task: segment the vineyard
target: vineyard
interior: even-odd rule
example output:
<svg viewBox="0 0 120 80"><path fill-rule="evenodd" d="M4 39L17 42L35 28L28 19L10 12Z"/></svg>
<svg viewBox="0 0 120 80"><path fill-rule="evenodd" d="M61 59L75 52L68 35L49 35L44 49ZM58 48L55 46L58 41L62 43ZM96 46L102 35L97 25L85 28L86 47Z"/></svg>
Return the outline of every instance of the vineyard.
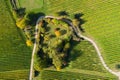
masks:
<svg viewBox="0 0 120 80"><path fill-rule="evenodd" d="M8 0L4 1L6 0L1 0L0 5L0 16L1 14L0 19L1 19L0 22L0 79L26 79L28 78L30 63L31 53L31 49L27 47L24 41L24 39L23 35L19 29L17 29L17 28L12 17L11 13L9 12L10 10L7 3ZM17 70L19 70L18 72L17 74ZM25 70L27 71L22 71Z"/></svg>

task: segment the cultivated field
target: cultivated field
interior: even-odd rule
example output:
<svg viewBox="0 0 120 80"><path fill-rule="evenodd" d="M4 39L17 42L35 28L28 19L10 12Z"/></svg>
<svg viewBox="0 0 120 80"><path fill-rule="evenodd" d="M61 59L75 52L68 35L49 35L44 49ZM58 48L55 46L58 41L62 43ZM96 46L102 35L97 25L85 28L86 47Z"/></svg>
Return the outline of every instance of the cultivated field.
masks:
<svg viewBox="0 0 120 80"><path fill-rule="evenodd" d="M105 75L104 76L102 75L94 74L90 74L90 72L86 71L83 72L88 72L86 73L88 74L84 73L79 72L81 73L76 72L78 73L74 72L66 72L68 71L64 72L65 71L61 72L48 70L45 70L41 72L41 75L38 75L40 76L35 79L38 80L116 80L116 78L111 78Z"/></svg>
<svg viewBox="0 0 120 80"><path fill-rule="evenodd" d="M23 35L22 34L16 26L14 21L13 20L8 8L7 4L6 6L7 0L5 1L6 0L1 0L0 3L0 20L1 18L0 23L0 80L1 78L8 79L18 79L17 77L21 78L26 79L28 78L28 76L24 76L24 75L28 75L29 73L30 62L31 56L31 49L26 46ZM17 70L19 70L18 73L17 73ZM19 75L17 74L19 73L20 73ZM21 75L21 77L19 76ZM8 72L9 71L11 72ZM10 77L7 77L8 76ZM22 77L23 76L25 77Z"/></svg>
<svg viewBox="0 0 120 80"><path fill-rule="evenodd" d="M24 8L28 11L34 10L35 11L40 9L41 8L42 8L44 1L45 0L15 0L19 2L18 3L19 6Z"/></svg>
<svg viewBox="0 0 120 80"><path fill-rule="evenodd" d="M59 0L61 1L55 0L45 0L46 3L44 3L44 8L40 9L43 11L48 15L53 15L57 12L61 11L65 11L68 12L70 17L74 16L72 15L78 13L83 13L82 19L86 21L85 22L82 26L84 28L85 32L84 34L88 36L93 39L97 44L99 47L100 51L101 51L106 63L107 63L110 68L115 69L116 65L119 64L120 64L120 35L120 25L119 27L120 19L119 21L120 15L120 5L119 7L120 1L118 0L117 1L111 0ZM45 10L42 10L43 9Z"/></svg>
<svg viewBox="0 0 120 80"><path fill-rule="evenodd" d="M68 67L66 68L73 69L81 69L95 71L101 72L105 72L105 70L99 59L99 58L95 50L94 49L94 48L91 43L90 43L86 41L76 42L77 41L72 41L72 48L70 52L70 62Z"/></svg>

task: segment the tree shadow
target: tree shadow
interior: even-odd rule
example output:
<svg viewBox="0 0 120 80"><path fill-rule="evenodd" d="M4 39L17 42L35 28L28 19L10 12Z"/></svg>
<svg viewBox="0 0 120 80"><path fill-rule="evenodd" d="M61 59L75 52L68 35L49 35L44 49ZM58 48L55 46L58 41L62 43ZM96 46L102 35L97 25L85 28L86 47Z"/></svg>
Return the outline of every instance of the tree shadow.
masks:
<svg viewBox="0 0 120 80"><path fill-rule="evenodd" d="M118 69L120 69L120 64L117 64L116 67Z"/></svg>
<svg viewBox="0 0 120 80"><path fill-rule="evenodd" d="M16 10L16 11L20 17L23 17L25 15L26 9L27 8L20 8Z"/></svg>
<svg viewBox="0 0 120 80"><path fill-rule="evenodd" d="M85 31L82 27L81 25L85 23L86 21L87 20L83 20L81 17L85 14L81 13L78 13L74 14L74 19L76 19L80 22L78 26L79 26L79 27L82 32L86 32Z"/></svg>
<svg viewBox="0 0 120 80"><path fill-rule="evenodd" d="M58 16L69 16L69 13L65 11L61 11L57 12Z"/></svg>
<svg viewBox="0 0 120 80"><path fill-rule="evenodd" d="M45 14L43 13L37 13L31 12L27 14L26 17L27 18L29 19L29 25L35 26L36 24L36 22L40 16L45 16Z"/></svg>
<svg viewBox="0 0 120 80"><path fill-rule="evenodd" d="M48 23L48 21L47 23L44 19L43 22L43 28L44 26L46 30L48 27L47 28Z"/></svg>
<svg viewBox="0 0 120 80"><path fill-rule="evenodd" d="M71 40L71 45L72 45L69 50L69 54L68 59L69 57L68 62L73 61L75 61L77 58L78 57L82 55L84 53L80 50L74 49L74 47L78 45L80 42Z"/></svg>
<svg viewBox="0 0 120 80"><path fill-rule="evenodd" d="M34 73L35 73L34 76L37 77L38 76L40 72L39 72L35 70Z"/></svg>

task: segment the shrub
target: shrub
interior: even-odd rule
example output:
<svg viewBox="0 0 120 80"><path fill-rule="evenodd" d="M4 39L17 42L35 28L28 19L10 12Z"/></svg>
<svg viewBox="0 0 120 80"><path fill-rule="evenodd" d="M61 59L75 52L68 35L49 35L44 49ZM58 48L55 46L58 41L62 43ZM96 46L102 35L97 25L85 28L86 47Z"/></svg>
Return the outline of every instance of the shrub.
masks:
<svg viewBox="0 0 120 80"><path fill-rule="evenodd" d="M56 19L52 19L52 21L55 25L59 24L59 21Z"/></svg>
<svg viewBox="0 0 120 80"><path fill-rule="evenodd" d="M32 44L33 44L31 40L27 40L26 42L27 46L32 46Z"/></svg>
<svg viewBox="0 0 120 80"><path fill-rule="evenodd" d="M24 29L27 25L26 21L23 17L23 19L17 21L16 23L17 27L21 28L19 29Z"/></svg>
<svg viewBox="0 0 120 80"><path fill-rule="evenodd" d="M57 71L61 71L60 70L62 66L62 60L56 55L57 56L53 57L53 63L57 70Z"/></svg>
<svg viewBox="0 0 120 80"><path fill-rule="evenodd" d="M55 34L57 37L61 36L61 34L59 30L55 29Z"/></svg>
<svg viewBox="0 0 120 80"><path fill-rule="evenodd" d="M44 68L46 67L46 63L45 59L40 59L42 58L38 56L40 55L36 54L34 56L34 68L36 71L40 71Z"/></svg>

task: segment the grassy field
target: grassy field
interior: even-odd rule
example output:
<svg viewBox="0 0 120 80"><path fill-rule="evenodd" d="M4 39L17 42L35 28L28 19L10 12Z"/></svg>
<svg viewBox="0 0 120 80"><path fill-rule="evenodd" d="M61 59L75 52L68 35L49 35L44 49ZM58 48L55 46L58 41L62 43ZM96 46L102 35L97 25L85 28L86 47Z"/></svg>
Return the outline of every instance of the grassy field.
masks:
<svg viewBox="0 0 120 80"><path fill-rule="evenodd" d="M91 75L88 73L86 74L82 73L68 72L67 71L65 72L53 71L49 70L45 70L41 72L41 75L38 75L40 76L35 79L38 80L116 80L116 78L111 78L105 75L103 76L95 74Z"/></svg>
<svg viewBox="0 0 120 80"><path fill-rule="evenodd" d="M2 79L9 80L7 79L12 80L19 80L20 79L27 80L29 75L27 74L29 74L29 70L25 69L26 70L18 70L10 71L0 72L0 79Z"/></svg>
<svg viewBox="0 0 120 80"><path fill-rule="evenodd" d="M41 9L39 8L42 8L44 1L45 0L18 0L18 5L21 7L26 8L27 11L35 10L34 11Z"/></svg>
<svg viewBox="0 0 120 80"><path fill-rule="evenodd" d="M74 16L72 15L78 13L83 13L82 19L86 21L82 26L85 30L85 32L84 34L92 38L96 42L99 47L100 51L101 51L106 63L108 64L110 68L115 69L116 65L119 64L120 64L120 53L119 55L120 49L120 45L119 47L120 41L120 35L119 37L120 31L119 33L120 29L119 25L120 21L120 19L119 21L120 15L119 11L120 5L119 7L120 1L118 0L117 1L111 0L77 0L45 0L45 2L43 8L39 11L42 11L46 13L46 15L53 15L57 12L61 11L65 11L69 13L70 17Z"/></svg>
<svg viewBox="0 0 120 80"><path fill-rule="evenodd" d="M8 71L10 71L19 70L20 73L20 69L21 70L25 70L26 68L27 72L22 72L22 74L18 75L17 72L14 74L12 72L11 78L15 76L16 76L20 77L19 76L24 74L26 75L28 75L30 66L31 53L31 49L27 47L22 34L16 26L14 21L13 20L8 8L7 4L6 6L5 0L2 0L1 0L0 5L0 16L1 14L0 19L1 19L0 22L0 79L3 78L2 75L3 75L2 72L6 75L3 76L10 76L6 73L3 72ZM10 78L4 77L6 79L8 79ZM26 77L27 78L29 76L26 76ZM7 2L9 0L6 0Z"/></svg>
<svg viewBox="0 0 120 80"><path fill-rule="evenodd" d="M92 44L86 41L76 42L77 41L72 41L72 45L71 43L72 47L70 48L72 48L70 52L70 62L68 67L66 68L73 69L81 69L95 71L101 72L105 72L105 70L101 63L99 58L95 50L94 51L94 47L91 45Z"/></svg>

